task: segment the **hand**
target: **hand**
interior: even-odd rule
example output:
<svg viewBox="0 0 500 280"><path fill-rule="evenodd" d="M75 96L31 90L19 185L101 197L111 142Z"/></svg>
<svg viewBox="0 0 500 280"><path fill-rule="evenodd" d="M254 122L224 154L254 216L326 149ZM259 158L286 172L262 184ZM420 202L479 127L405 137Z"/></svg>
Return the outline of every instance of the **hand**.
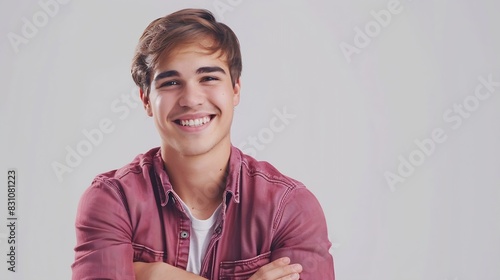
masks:
<svg viewBox="0 0 500 280"><path fill-rule="evenodd" d="M253 275L248 280L297 280L300 278L299 273L302 272L302 266L299 264L290 264L290 259L287 257L283 257L263 266Z"/></svg>
<svg viewBox="0 0 500 280"><path fill-rule="evenodd" d="M134 262L134 267L135 275L137 280L167 280L171 279L196 280L208 280L202 277L165 263L161 262L148 263L140 262Z"/></svg>

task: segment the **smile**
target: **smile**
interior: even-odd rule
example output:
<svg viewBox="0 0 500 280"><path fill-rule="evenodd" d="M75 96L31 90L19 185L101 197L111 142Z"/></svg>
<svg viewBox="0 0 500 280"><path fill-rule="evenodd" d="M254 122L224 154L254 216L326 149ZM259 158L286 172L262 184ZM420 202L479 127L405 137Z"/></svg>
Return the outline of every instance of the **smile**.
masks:
<svg viewBox="0 0 500 280"><path fill-rule="evenodd" d="M187 127L196 127L201 126L211 121L211 117L210 116L206 116L204 117L193 119L179 120L175 121L182 126Z"/></svg>

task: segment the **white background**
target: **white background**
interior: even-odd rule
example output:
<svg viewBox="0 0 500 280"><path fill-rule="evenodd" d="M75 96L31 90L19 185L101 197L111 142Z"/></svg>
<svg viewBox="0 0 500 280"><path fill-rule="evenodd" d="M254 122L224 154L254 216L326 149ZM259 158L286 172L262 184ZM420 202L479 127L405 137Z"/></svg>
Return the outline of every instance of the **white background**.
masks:
<svg viewBox="0 0 500 280"><path fill-rule="evenodd" d="M0 170L3 175L0 205L0 279L70 279L75 241L74 221L78 200L95 175L128 163L138 154L159 145L159 138L151 120L136 100L125 106L120 98L135 94L129 66L139 35L152 20L185 7L207 8L233 29L240 39L243 54L242 101L237 108L232 132L233 144L240 146L254 136L260 141L256 158L271 162L284 173L304 182L317 196L324 208L328 223L337 280L500 280L500 86L483 101L473 97L480 77L500 82L500 4L495 1L400 1L400 13L394 14L384 28L376 25L371 11L387 10L388 0L324 1L243 1L239 0L201 1L122 1L74 0L58 6L58 11L16 48L10 41L8 33L23 37L22 28L43 10L36 0L24 1L3 1L0 5L0 44L1 124ZM17 274L7 272L7 181L6 171L14 166L18 172L18 229ZM86 139L82 131L96 129L102 119L109 119L115 128L59 180L53 168L54 161L66 165L67 146L72 149ZM398 166L412 154L418 165L391 188L384 174L390 172L399 177ZM352 55L345 55L341 49L342 42L355 47L356 27L363 31L368 24L373 36ZM446 139L425 156L414 142L431 137L435 129L442 130ZM295 115L283 129L269 134L269 123L275 116L273 109ZM464 104L470 109L463 117L452 111L454 104ZM232 9L217 12L216 4L225 3ZM112 106L130 110L117 112Z"/></svg>

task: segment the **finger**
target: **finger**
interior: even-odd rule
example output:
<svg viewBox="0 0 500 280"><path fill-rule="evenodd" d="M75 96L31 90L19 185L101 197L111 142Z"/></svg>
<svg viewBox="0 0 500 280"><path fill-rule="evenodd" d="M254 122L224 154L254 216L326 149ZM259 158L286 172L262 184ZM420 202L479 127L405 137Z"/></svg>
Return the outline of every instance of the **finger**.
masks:
<svg viewBox="0 0 500 280"><path fill-rule="evenodd" d="M300 275L297 273L292 273L294 274L288 275L287 276L277 279L278 280L298 280L300 279Z"/></svg>
<svg viewBox="0 0 500 280"><path fill-rule="evenodd" d="M271 269L264 271L260 274L258 279L280 279L284 280L299 279L298 277L300 272L302 272L302 266L299 264L293 264L283 265L282 261L277 268L275 266Z"/></svg>

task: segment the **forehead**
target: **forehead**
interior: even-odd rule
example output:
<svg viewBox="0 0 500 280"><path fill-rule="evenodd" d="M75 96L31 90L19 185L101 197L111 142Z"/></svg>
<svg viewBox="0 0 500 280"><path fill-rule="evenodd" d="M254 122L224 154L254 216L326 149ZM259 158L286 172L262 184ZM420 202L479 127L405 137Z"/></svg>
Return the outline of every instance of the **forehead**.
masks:
<svg viewBox="0 0 500 280"><path fill-rule="evenodd" d="M194 59L197 63L198 60L200 64L207 63L216 63L220 66L228 67L227 59L220 49L214 49L213 40L209 39L204 39L202 40L182 43L170 48L165 49L158 58L154 70L161 70L173 63L177 63L189 59L192 64ZM191 66L195 67L198 65L193 65Z"/></svg>

